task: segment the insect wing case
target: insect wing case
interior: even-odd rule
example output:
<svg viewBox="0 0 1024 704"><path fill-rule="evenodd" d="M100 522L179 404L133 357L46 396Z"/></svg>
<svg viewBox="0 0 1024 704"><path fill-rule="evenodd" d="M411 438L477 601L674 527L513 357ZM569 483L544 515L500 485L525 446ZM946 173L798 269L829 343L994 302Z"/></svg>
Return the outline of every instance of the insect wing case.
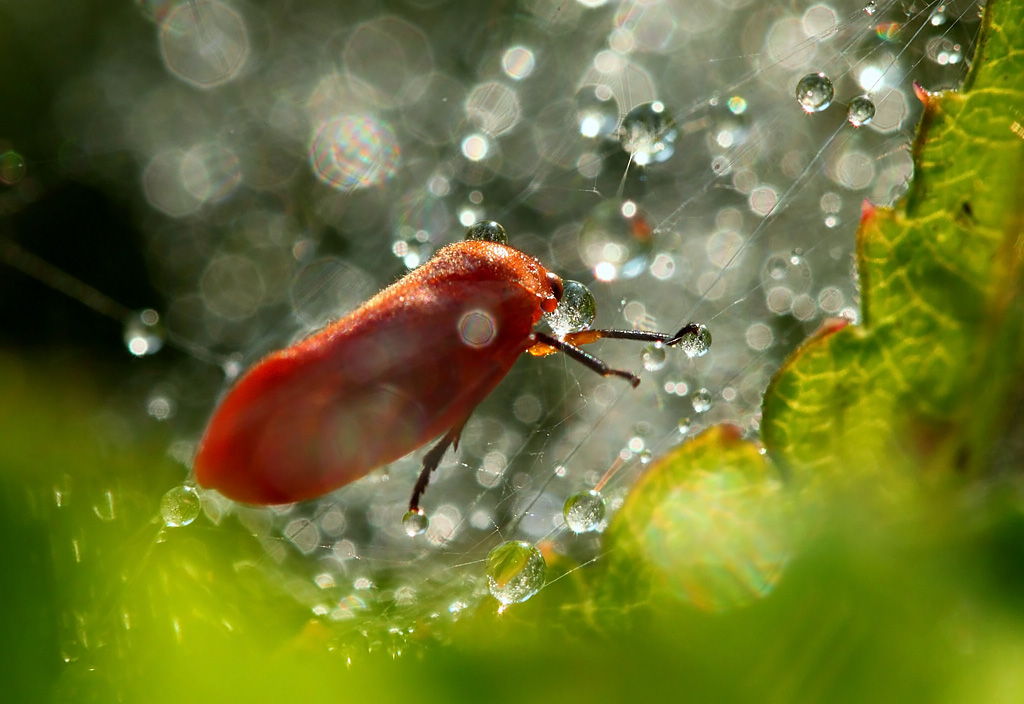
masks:
<svg viewBox="0 0 1024 704"><path fill-rule="evenodd" d="M250 369L228 393L210 421L194 463L197 480L235 500L255 504L289 503L320 496L403 456L464 421L480 401L494 388L529 343L529 336L552 293L543 267L534 259L508 246L489 242L460 242L440 250L437 256L380 293L352 313L293 346L270 355Z"/></svg>

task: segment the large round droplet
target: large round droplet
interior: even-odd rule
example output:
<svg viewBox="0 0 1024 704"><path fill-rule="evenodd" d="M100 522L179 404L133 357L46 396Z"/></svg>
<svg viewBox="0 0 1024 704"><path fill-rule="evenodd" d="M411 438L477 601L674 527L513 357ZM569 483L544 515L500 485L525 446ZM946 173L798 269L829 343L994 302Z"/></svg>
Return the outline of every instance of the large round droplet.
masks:
<svg viewBox="0 0 1024 704"><path fill-rule="evenodd" d="M596 316L596 302L592 293L584 284L571 280L563 280L563 296L554 312L545 315L545 319L555 335L560 336L589 328Z"/></svg>
<svg viewBox="0 0 1024 704"><path fill-rule="evenodd" d="M619 139L624 150L631 155L633 162L641 166L656 162L663 162L673 155L675 141L678 135L678 131L672 118L661 101L656 101L639 105L626 114L619 129Z"/></svg>
<svg viewBox="0 0 1024 704"><path fill-rule="evenodd" d="M706 389L701 388L691 396L691 403L693 408L696 413L703 413L709 410L712 404L712 398L710 392Z"/></svg>
<svg viewBox="0 0 1024 704"><path fill-rule="evenodd" d="M595 531L599 528L605 516L606 510L605 501L600 493L593 490L575 493L567 499L563 508L563 512L566 525L575 533L582 533Z"/></svg>
<svg viewBox="0 0 1024 704"><path fill-rule="evenodd" d="M593 272L596 279L603 281L610 281L620 278L634 278L646 270L654 245L654 231L647 218L633 201L613 201L604 202L594 208L585 219L578 236L578 246L581 259Z"/></svg>
<svg viewBox="0 0 1024 704"><path fill-rule="evenodd" d="M402 520L403 528L408 536L413 537L420 535L425 532L429 525L429 520L422 509L408 511L404 516Z"/></svg>
<svg viewBox="0 0 1024 704"><path fill-rule="evenodd" d="M806 74L797 84L795 94L798 101L805 112L812 113L821 111L827 108L833 99L834 91L832 81L822 72Z"/></svg>
<svg viewBox="0 0 1024 704"><path fill-rule="evenodd" d="M542 555L535 546L523 541L508 541L492 549L488 556L486 568L488 588L492 596L504 605L519 603L527 600L539 591L545 581L546 564Z"/></svg>
<svg viewBox="0 0 1024 704"><path fill-rule="evenodd" d="M875 106L872 100L867 95L856 97L850 101L848 106L847 119L850 124L857 127L867 124L872 120L875 114Z"/></svg>
<svg viewBox="0 0 1024 704"><path fill-rule="evenodd" d="M495 221L479 221L467 229L464 239L468 241L474 240L494 242L502 244L508 244L508 237L505 228L499 223Z"/></svg>
<svg viewBox="0 0 1024 704"><path fill-rule="evenodd" d="M136 356L144 356L152 354L160 350L163 345L165 334L158 312L152 309L145 309L130 316L124 323L123 339L129 351Z"/></svg>
<svg viewBox="0 0 1024 704"><path fill-rule="evenodd" d="M711 334L705 325L697 323L688 325L685 329L677 345L689 358L701 357L708 352L712 343Z"/></svg>
<svg viewBox="0 0 1024 704"><path fill-rule="evenodd" d="M667 353L663 344L659 343L655 343L645 347L641 352L641 356L644 368L648 371L656 371L662 369L665 365L667 361Z"/></svg>
<svg viewBox="0 0 1024 704"><path fill-rule="evenodd" d="M201 500L195 488L188 485L181 485L171 489L164 494L160 503L160 517L166 527L181 527L189 525L198 517L201 509Z"/></svg>

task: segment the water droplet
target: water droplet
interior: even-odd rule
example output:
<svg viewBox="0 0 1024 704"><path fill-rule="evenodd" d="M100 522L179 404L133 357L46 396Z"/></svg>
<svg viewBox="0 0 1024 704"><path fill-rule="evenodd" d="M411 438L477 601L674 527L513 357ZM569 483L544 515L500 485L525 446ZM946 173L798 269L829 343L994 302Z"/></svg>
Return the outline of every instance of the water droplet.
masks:
<svg viewBox="0 0 1024 704"><path fill-rule="evenodd" d="M494 242L502 244L508 244L508 238L507 233L503 226L495 221L479 221L467 229L464 239L468 241L475 240Z"/></svg>
<svg viewBox="0 0 1024 704"><path fill-rule="evenodd" d="M188 485L180 485L169 490L163 496L160 503L160 516L166 527L180 527L189 525L198 517L201 509L201 500L195 488Z"/></svg>
<svg viewBox="0 0 1024 704"><path fill-rule="evenodd" d="M164 329L160 322L159 314L154 309L145 309L130 316L124 323L123 339L129 351L134 355L139 357L153 354L162 348L165 336Z"/></svg>
<svg viewBox="0 0 1024 704"><path fill-rule="evenodd" d="M673 120L661 101L655 101L639 105L626 114L618 131L621 145L635 163L642 166L655 162L664 162L674 154L674 144L679 132Z"/></svg>
<svg viewBox="0 0 1024 704"><path fill-rule="evenodd" d="M689 358L694 358L704 356L710 349L712 342L712 338L710 332L704 324L697 323L688 325L680 340L677 344Z"/></svg>
<svg viewBox="0 0 1024 704"><path fill-rule="evenodd" d="M798 82L795 92L796 97L805 112L812 113L824 110L830 105L834 94L834 90L832 82L824 73L819 72L807 74Z"/></svg>
<svg viewBox="0 0 1024 704"><path fill-rule="evenodd" d="M855 127L861 126L870 122L874 116L875 112L875 106L872 100L866 95L862 95L851 100L848 106L847 117L848 122Z"/></svg>
<svg viewBox="0 0 1024 704"><path fill-rule="evenodd" d="M541 553L535 546L523 541L508 541L494 548L488 555L486 568L489 593L504 606L525 601L538 592L545 582L546 563Z"/></svg>
<svg viewBox="0 0 1024 704"><path fill-rule="evenodd" d="M680 435L685 435L689 432L691 425L691 419L687 417L684 417L679 420L677 425L677 429Z"/></svg>
<svg viewBox="0 0 1024 704"><path fill-rule="evenodd" d="M567 499L564 505L563 510L566 525L575 533L591 532L598 529L605 516L606 510L605 500L599 492L592 490L575 493Z"/></svg>
<svg viewBox="0 0 1024 704"><path fill-rule="evenodd" d="M710 392L706 389L702 388L695 392L691 397L692 407L696 413L703 413L709 410L712 404L712 398Z"/></svg>
<svg viewBox="0 0 1024 704"><path fill-rule="evenodd" d="M429 526L429 520L422 509L408 511L404 516L402 520L403 527L408 536L413 537L423 534Z"/></svg>
<svg viewBox="0 0 1024 704"><path fill-rule="evenodd" d="M584 284L571 280L563 280L563 295L555 311L545 316L546 321L555 335L559 336L589 328L596 316L596 302L592 293Z"/></svg>
<svg viewBox="0 0 1024 704"><path fill-rule="evenodd" d="M864 12L868 15L872 15L876 13L877 7L875 0L870 0L864 8Z"/></svg>
<svg viewBox="0 0 1024 704"><path fill-rule="evenodd" d="M644 368L648 371L656 371L661 369L665 366L667 359L667 353L664 346L660 343L655 343L645 347L641 354Z"/></svg>
<svg viewBox="0 0 1024 704"><path fill-rule="evenodd" d="M634 278L645 271L653 250L655 232L644 214L632 200L618 201L611 200L602 203L595 207L585 219L578 236L578 246L581 257L585 264L592 269L596 278L602 281L610 281L619 278Z"/></svg>
<svg viewBox="0 0 1024 704"><path fill-rule="evenodd" d="M0 182L8 185L12 185L20 181L24 176L26 172L26 164L24 159L19 153L11 150L0 153Z"/></svg>
<svg viewBox="0 0 1024 704"><path fill-rule="evenodd" d="M796 266L800 264L802 260L803 256L803 249L799 247L795 247L791 252L790 259L790 265Z"/></svg>

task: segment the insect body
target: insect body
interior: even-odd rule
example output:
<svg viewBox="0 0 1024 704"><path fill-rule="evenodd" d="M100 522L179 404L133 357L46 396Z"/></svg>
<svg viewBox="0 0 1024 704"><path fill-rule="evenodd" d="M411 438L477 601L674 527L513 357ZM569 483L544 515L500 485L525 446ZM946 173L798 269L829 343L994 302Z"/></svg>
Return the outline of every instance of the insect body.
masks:
<svg viewBox="0 0 1024 704"><path fill-rule="evenodd" d="M534 258L498 241L469 240L445 246L430 260L367 301L351 313L292 346L269 355L247 371L223 399L209 423L193 464L197 481L237 501L253 504L287 504L323 495L405 455L441 435L439 442L426 453L409 507L417 511L419 499L446 449L454 444L473 409L489 394L525 350L539 356L562 350L601 374L622 376L635 385L640 380L629 372L611 369L576 346L607 336L676 344L693 323L674 336L640 331L584 331L557 338L532 330L543 314L554 311L562 295L562 281ZM498 223L485 223L492 232L503 231Z"/></svg>

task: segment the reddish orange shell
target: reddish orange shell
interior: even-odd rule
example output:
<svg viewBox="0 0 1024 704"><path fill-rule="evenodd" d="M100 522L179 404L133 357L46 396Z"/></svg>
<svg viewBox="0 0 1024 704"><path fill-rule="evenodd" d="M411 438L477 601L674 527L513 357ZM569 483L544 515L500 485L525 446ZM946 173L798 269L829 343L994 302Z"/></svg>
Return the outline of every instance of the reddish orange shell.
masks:
<svg viewBox="0 0 1024 704"><path fill-rule="evenodd" d="M553 310L558 301L547 270L534 258L506 245L484 241L465 241L443 247L431 260L388 287L350 314L292 346L269 355L248 370L225 396L209 422L193 464L197 481L233 499L250 504L285 504L323 495L413 451L439 435L461 424L505 375L518 356L529 346L532 329L545 311Z"/></svg>

